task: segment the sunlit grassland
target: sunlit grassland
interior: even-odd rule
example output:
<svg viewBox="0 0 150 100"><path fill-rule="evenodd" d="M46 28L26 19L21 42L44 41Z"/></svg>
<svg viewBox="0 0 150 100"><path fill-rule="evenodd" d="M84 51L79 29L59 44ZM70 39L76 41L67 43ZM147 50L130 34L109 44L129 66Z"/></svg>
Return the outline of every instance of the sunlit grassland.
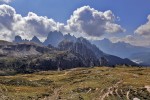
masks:
<svg viewBox="0 0 150 100"><path fill-rule="evenodd" d="M5 100L13 100L11 99L20 100L41 99L55 100L59 99L66 100L99 100L103 99L106 100L124 100L136 98L149 100L150 98L150 93L149 89L150 85L150 68L125 67L118 67L114 68L104 67L96 67L92 68L79 68L61 71L53 71L39 72L31 74L20 74L12 76L0 76L0 98L4 99Z"/></svg>

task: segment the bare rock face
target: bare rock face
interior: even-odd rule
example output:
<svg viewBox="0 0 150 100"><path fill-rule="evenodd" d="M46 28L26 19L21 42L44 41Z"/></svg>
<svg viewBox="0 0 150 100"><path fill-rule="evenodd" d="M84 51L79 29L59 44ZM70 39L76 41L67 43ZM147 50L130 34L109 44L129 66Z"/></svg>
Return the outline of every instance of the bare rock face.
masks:
<svg viewBox="0 0 150 100"><path fill-rule="evenodd" d="M84 62L84 66L89 66L87 67L94 66L99 66L99 62L96 56L92 50L90 50L87 46L82 43L78 42L72 43L74 42L66 41L67 40L63 41L59 44L59 48L62 50L65 50L70 52L74 54L76 54L82 57L82 62Z"/></svg>
<svg viewBox="0 0 150 100"><path fill-rule="evenodd" d="M75 41L77 42L65 41L67 40L62 41L59 45L59 47L61 50L65 50L69 51L73 53L76 53L80 55L84 58L87 65L88 66L108 66L123 65L123 64L128 65L138 65L134 63L128 59L123 59L119 57L107 54L106 54L100 50L94 45L90 43L90 42L83 38L79 38Z"/></svg>
<svg viewBox="0 0 150 100"><path fill-rule="evenodd" d="M49 52L51 50L47 47L42 46L32 43L19 43L15 44L11 43L13 44L7 43L9 44L4 43L6 44L1 44L0 48L0 52L1 56L2 54L7 56L10 57L22 57L27 56L38 55Z"/></svg>
<svg viewBox="0 0 150 100"><path fill-rule="evenodd" d="M85 39L84 38L80 38L75 41L65 40L64 40L58 44L58 47L53 47L52 45L44 46L40 45L36 43L28 42L18 43L14 43L3 41L0 42L0 70L9 71L7 70L12 71L18 73L29 73L37 71L57 70L61 70L79 67L84 67L103 66L113 66L121 64L131 65L135 65L136 64L127 59L122 59L118 57L110 55L104 53L100 50L94 45L93 45ZM35 36L35 40L37 40L36 38Z"/></svg>
<svg viewBox="0 0 150 100"><path fill-rule="evenodd" d="M105 66L108 65L108 61L105 57L101 57L100 60L100 64L101 66Z"/></svg>
<svg viewBox="0 0 150 100"><path fill-rule="evenodd" d="M64 69L68 69L77 67L81 67L85 66L86 68L87 64L82 60L84 59L81 55L74 53L66 51L59 50L50 45L48 47L39 45L32 43L12 43L12 44L8 42L9 43L5 43L5 45L0 44L0 69L5 70L14 70L18 73L27 73L36 71L51 70Z"/></svg>

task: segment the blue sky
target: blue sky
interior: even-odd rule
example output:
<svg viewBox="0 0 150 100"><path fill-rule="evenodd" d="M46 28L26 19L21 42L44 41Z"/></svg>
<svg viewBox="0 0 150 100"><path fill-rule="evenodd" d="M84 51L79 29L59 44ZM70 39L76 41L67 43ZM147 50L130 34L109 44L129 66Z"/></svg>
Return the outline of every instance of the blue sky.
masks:
<svg viewBox="0 0 150 100"><path fill-rule="evenodd" d="M108 35L108 34L105 36L111 37L112 42L114 40L115 40L128 42L132 44L142 45L146 43L146 45L150 45L149 39L150 39L150 34L147 35L148 34L146 33L150 33L150 28L146 28L150 26L150 20L149 22L147 18L149 14L150 16L150 0L12 0L12 2L6 3L8 5L9 5L14 8L16 12L24 17L28 16L28 12L32 12L38 15L39 16L47 16L48 18L52 18L56 22L67 24L67 20L69 20L71 15L73 15L73 12L79 8L89 5L91 10L91 8L93 8L101 12L104 12L110 9L115 16L120 18L119 22L117 19L115 22L115 24L117 24L124 28L127 31L125 32L121 31L117 31L121 33L113 35L112 34ZM131 40L129 41L122 37L130 37ZM141 35L139 36L137 36L133 33L135 33L135 31L139 34ZM140 42L144 39L148 41L142 42ZM1 5L5 4L4 3L5 2L0 2ZM149 38L144 38L146 34L147 36ZM141 25L144 25L144 27L141 27ZM1 1L7 1L5 0L0 0ZM133 40L132 40L134 37L134 43ZM148 25L146 24L147 22L148 24ZM139 41L136 40L138 39Z"/></svg>
<svg viewBox="0 0 150 100"><path fill-rule="evenodd" d="M47 16L56 20L57 21L61 22L66 23L66 20L68 20L73 12L76 9L85 5L89 5L91 7L101 11L111 10L115 15L120 17L121 21L117 23L119 23L128 30L126 31L130 33L132 32L140 25L146 22L147 21L146 17L147 19L148 14L150 14L150 1L148 0L108 0L14 0L10 5L16 9L17 13L18 13L24 16L27 15L28 12L31 11L39 15L43 16Z"/></svg>

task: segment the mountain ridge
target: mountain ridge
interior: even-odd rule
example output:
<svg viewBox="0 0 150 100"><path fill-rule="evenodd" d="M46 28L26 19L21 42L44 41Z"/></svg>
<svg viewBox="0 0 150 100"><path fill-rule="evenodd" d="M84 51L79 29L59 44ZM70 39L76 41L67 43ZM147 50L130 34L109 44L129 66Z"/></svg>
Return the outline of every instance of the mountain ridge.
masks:
<svg viewBox="0 0 150 100"><path fill-rule="evenodd" d="M133 60L131 56L135 55L133 54L138 54L138 52L140 57L140 52L146 52L150 50L149 48L142 47L138 46L134 46L128 43L121 42L113 43L108 39L104 38L106 39L100 40L95 40L91 41L87 40L86 41L88 47L88 42L89 42L96 46L99 49L107 54L113 55L117 56L121 58L127 58L135 62L136 63L137 63L134 58ZM27 40L20 39L22 38L17 36L16 37L18 38L15 38L14 43L15 41L18 42L16 41L23 42L32 42L43 45L47 46L50 45L57 48L60 42L64 40L68 40L73 42L77 42L78 39L76 37L69 34L67 34L63 35L62 33L58 31L54 31L49 33L47 38L44 42L40 42L40 40L36 37L34 36L31 41ZM145 63L148 61L143 61L143 63ZM99 53L95 54L98 55L99 55ZM94 46L92 47L96 48ZM82 38L81 36L80 38ZM80 42L82 42L81 40Z"/></svg>
<svg viewBox="0 0 150 100"><path fill-rule="evenodd" d="M104 38L106 39L100 40L90 41L97 46L97 47L103 51L104 51L109 54L115 55L123 58L129 58L132 54L140 52L145 52L150 51L150 49L145 47L135 46L132 45L128 43L122 42L113 43L108 39Z"/></svg>
<svg viewBox="0 0 150 100"><path fill-rule="evenodd" d="M26 42L7 44L9 45L3 44L0 47L0 69L5 70L9 70L14 71L17 73L29 73L38 71L57 70L61 70L74 68L79 67L85 67L104 66L110 66L110 67L118 65L127 65L138 66L137 64L127 59L123 59L115 56L109 55L104 53L100 50L94 45L92 44L87 40L83 38L79 38L75 41L65 40L66 42L63 41L58 44L58 48L51 45L46 46L31 42Z"/></svg>

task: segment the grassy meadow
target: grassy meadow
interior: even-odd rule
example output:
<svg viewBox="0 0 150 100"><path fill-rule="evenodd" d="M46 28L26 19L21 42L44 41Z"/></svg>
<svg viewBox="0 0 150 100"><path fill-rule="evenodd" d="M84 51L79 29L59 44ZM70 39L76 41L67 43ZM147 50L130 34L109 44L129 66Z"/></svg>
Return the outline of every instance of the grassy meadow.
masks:
<svg viewBox="0 0 150 100"><path fill-rule="evenodd" d="M0 76L0 100L132 100L136 98L140 99L141 100L150 100L150 68L146 68L126 67L118 67L114 68L104 67L95 67L93 68L78 68L61 71L53 71L39 72L31 74L20 74L12 76Z"/></svg>

